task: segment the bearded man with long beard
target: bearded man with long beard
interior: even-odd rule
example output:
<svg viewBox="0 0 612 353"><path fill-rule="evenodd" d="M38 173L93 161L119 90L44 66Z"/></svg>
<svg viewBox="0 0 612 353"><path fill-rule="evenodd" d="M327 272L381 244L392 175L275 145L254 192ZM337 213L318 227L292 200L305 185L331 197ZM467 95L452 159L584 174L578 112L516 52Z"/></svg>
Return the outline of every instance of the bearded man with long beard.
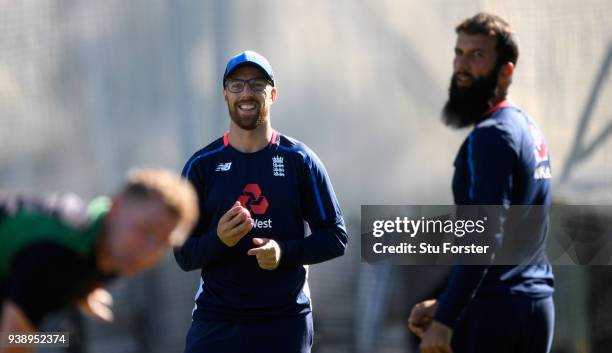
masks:
<svg viewBox="0 0 612 353"><path fill-rule="evenodd" d="M478 215L488 215L486 236L491 242L493 252L474 266L455 265L445 291L439 298L424 301L414 306L409 319L409 328L421 338L421 352L426 353L506 353L548 353L551 347L554 320L553 279L552 269L545 253L545 242L548 230L548 210L551 200L550 181L551 175L548 151L542 135L532 120L508 100L508 92L518 57L518 45L509 24L498 16L485 13L480 13L462 22L456 29L457 37L449 98L443 109L443 122L454 128L472 127L471 131L456 156L452 188L458 212L466 209L465 205L477 210Z"/></svg>

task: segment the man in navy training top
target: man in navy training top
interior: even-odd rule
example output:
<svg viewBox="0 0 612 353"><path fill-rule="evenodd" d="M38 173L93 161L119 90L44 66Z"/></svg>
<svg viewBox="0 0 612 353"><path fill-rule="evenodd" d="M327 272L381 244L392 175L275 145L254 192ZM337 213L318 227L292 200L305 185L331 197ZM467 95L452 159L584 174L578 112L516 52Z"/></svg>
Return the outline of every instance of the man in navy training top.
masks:
<svg viewBox="0 0 612 353"><path fill-rule="evenodd" d="M201 280L195 299L192 324L187 334L185 352L287 353L310 352L313 339L313 332L310 295L307 281L308 265L323 262L345 254L347 235L341 211L329 178L321 161L305 144L271 129L270 109L277 96L272 68L264 57L252 51L245 51L229 59L223 78L223 94L230 117L229 132L194 154L186 163L183 174L195 187L199 197L201 216L192 234L183 247L175 251L176 260L184 271L201 270ZM307 237L305 221L312 233Z"/></svg>
<svg viewBox="0 0 612 353"><path fill-rule="evenodd" d="M508 100L508 89L518 57L518 45L509 24L498 16L480 13L462 22L456 29L457 37L449 98L443 110L443 119L446 124L456 128L474 127L459 150L454 163L455 169L452 186L455 205L498 205L478 209L497 210L494 217L488 221L494 234L496 256L505 252L511 243L520 244L523 265L496 265L497 257L491 258L487 265L454 267L445 291L438 299L428 300L415 305L409 319L410 329L421 338L421 352L488 353L493 352L542 353L549 352L552 340L554 319L553 288L553 273L544 252L550 201L550 166L547 148L541 133L531 119ZM510 205L533 205L528 212L509 212ZM510 238L516 234L523 237L520 243ZM509 234L510 224L518 229Z"/></svg>

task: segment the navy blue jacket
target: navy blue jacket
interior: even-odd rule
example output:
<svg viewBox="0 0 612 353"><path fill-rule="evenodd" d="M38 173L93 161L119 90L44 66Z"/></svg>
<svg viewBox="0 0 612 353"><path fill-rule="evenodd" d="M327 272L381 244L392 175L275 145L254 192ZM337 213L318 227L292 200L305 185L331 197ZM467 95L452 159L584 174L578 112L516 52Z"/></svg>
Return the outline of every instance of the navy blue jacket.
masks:
<svg viewBox="0 0 612 353"><path fill-rule="evenodd" d="M318 263L343 255L347 245L347 234L340 208L324 166L317 156L301 142L274 132L271 142L262 150L252 153L241 153L229 144L227 134L196 153L188 160L182 174L190 180L197 190L201 215L198 223L185 244L175 252L175 258L184 271L201 269L201 281L196 298L196 306L193 313L193 319L232 319L305 315L311 311L306 265ZM238 200L248 208L255 223L253 229L232 248L222 243L216 233L218 221ZM254 256L247 256L248 249L256 247L252 241L255 236L275 239L281 247L281 259L279 267L272 271L260 269ZM312 233L307 236L308 226Z"/></svg>
<svg viewBox="0 0 612 353"><path fill-rule="evenodd" d="M517 265L495 265L496 258L492 258L489 265L473 266L454 265L448 286L439 299L435 319L452 328L470 300L492 295L522 295L535 298L544 298L553 294L553 276L551 267L545 255L545 242L548 230L548 208L551 202L551 174L549 156L546 144L540 131L530 118L517 108L504 101L485 114L485 119L474 128L460 148L454 163L455 169L452 187L456 205L497 205L498 207L482 208L495 213L486 226L492 230L493 249L498 256L512 244L520 244L522 251ZM513 227L511 232L513 236L517 234L523 238L504 241L504 235L508 236L509 227ZM511 205L538 205L530 208L521 206L510 209Z"/></svg>

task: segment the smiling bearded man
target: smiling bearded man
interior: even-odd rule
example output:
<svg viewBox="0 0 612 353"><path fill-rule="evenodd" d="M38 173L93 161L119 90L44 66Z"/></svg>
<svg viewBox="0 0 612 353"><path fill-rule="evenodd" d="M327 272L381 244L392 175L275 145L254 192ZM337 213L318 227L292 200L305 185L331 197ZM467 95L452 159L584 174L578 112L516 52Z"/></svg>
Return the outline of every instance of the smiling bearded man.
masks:
<svg viewBox="0 0 612 353"><path fill-rule="evenodd" d="M313 333L310 297L307 279L307 265L323 262L345 254L347 235L341 212L329 178L319 158L305 144L272 130L269 111L278 96L271 66L263 56L247 50L229 60L223 78L223 94L231 120L228 133L193 155L186 164L182 174L192 182L200 198L200 219L192 235L174 256L184 271L201 270L201 275L191 327L187 335L185 352L264 353L309 353L312 345ZM312 233L307 236L303 222L307 222Z"/></svg>

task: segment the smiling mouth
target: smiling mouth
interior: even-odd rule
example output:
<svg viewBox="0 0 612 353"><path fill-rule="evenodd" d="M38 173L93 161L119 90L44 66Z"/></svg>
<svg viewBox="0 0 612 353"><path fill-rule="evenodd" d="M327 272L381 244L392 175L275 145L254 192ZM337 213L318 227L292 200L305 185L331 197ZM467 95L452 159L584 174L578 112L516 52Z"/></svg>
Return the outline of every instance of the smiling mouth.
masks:
<svg viewBox="0 0 612 353"><path fill-rule="evenodd" d="M255 110L257 106L254 102L245 102L237 104L238 109L242 111L249 112L251 112Z"/></svg>

